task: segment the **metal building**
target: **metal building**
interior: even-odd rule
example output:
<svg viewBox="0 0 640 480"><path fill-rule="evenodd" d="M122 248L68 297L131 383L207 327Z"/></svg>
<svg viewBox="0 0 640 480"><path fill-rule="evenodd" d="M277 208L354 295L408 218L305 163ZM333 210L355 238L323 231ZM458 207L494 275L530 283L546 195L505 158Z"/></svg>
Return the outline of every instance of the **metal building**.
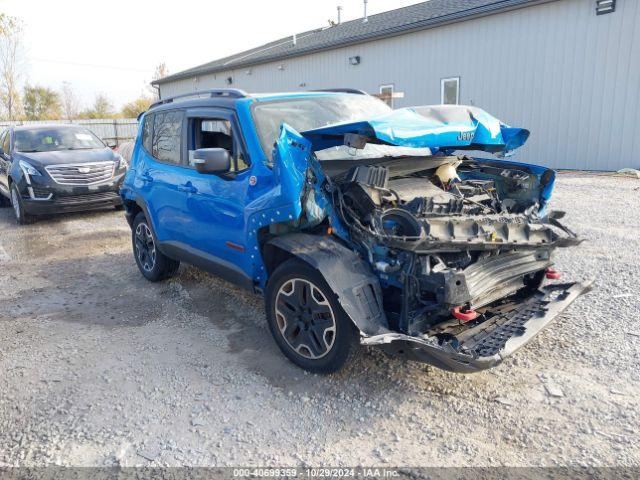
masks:
<svg viewBox="0 0 640 480"><path fill-rule="evenodd" d="M518 151L515 159L560 168L595 170L615 170L625 167L640 168L640 135L634 130L640 123L640 0L432 0L419 4L280 39L266 45L172 75L156 82L163 97L211 88L231 86L254 92L309 90L336 87L351 87L383 95L395 108L440 103L457 103L479 106L509 124L530 129L532 133L527 145Z"/></svg>

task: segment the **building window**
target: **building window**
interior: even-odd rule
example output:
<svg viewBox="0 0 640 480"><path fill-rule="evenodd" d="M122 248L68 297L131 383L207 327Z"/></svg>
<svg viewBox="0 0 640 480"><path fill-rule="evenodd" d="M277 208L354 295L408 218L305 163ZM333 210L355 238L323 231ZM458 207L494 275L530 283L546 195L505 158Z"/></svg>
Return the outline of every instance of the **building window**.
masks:
<svg viewBox="0 0 640 480"><path fill-rule="evenodd" d="M381 85L379 91L379 98L386 103L389 107L393 108L393 101L394 85L390 84L391 85Z"/></svg>
<svg viewBox="0 0 640 480"><path fill-rule="evenodd" d="M459 95L460 77L453 77L451 78L446 78L441 80L441 103L444 104L455 105L459 104Z"/></svg>

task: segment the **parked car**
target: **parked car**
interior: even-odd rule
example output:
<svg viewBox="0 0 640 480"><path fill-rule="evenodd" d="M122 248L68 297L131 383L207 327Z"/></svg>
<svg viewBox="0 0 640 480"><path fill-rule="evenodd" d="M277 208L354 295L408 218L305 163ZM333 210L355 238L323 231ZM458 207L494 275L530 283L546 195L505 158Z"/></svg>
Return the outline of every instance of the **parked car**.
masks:
<svg viewBox="0 0 640 480"><path fill-rule="evenodd" d="M91 130L75 125L27 125L11 127L0 134L0 203L13 206L16 219L19 224L29 223L36 215L67 212L109 207L121 207L122 202L118 193L128 164L122 157L108 148Z"/></svg>
<svg viewBox="0 0 640 480"><path fill-rule="evenodd" d="M526 141L529 131L508 127L477 107L439 106L392 110L374 97L348 90L285 94L251 95L231 88L161 100L142 116L131 164L121 192L132 235L133 255L143 276L154 282L174 275L181 261L192 264L264 296L268 325L279 348L292 362L309 371L324 373L336 371L344 364L357 343L371 345L452 371L473 372L494 366L529 341L590 286L586 283L558 283L551 255L555 248L579 244L575 234L558 222L563 214L546 211L556 174L547 168L502 160L475 158L453 154L462 150L480 150L506 156Z"/></svg>

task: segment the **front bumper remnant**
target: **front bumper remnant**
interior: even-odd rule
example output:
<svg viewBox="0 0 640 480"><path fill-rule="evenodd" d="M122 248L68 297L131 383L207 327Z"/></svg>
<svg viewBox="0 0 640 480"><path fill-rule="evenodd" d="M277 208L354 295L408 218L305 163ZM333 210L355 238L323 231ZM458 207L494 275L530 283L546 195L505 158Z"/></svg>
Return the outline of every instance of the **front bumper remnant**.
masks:
<svg viewBox="0 0 640 480"><path fill-rule="evenodd" d="M591 282L546 285L522 302L479 324L454 335L440 336L431 335L413 336L392 332L361 338L362 345L376 345L393 354L403 355L412 360L430 364L446 370L461 373L472 373L495 367L521 347L530 341L581 295L587 293L591 288Z"/></svg>

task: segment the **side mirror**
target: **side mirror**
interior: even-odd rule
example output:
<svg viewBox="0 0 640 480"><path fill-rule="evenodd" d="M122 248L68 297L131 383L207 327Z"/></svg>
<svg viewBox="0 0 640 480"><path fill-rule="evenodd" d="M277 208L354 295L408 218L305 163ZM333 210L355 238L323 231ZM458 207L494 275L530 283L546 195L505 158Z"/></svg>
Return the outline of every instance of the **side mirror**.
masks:
<svg viewBox="0 0 640 480"><path fill-rule="evenodd" d="M209 174L217 174L228 173L231 168L231 156L228 150L221 148L202 148L204 149L199 149L194 152L194 164L198 173Z"/></svg>

